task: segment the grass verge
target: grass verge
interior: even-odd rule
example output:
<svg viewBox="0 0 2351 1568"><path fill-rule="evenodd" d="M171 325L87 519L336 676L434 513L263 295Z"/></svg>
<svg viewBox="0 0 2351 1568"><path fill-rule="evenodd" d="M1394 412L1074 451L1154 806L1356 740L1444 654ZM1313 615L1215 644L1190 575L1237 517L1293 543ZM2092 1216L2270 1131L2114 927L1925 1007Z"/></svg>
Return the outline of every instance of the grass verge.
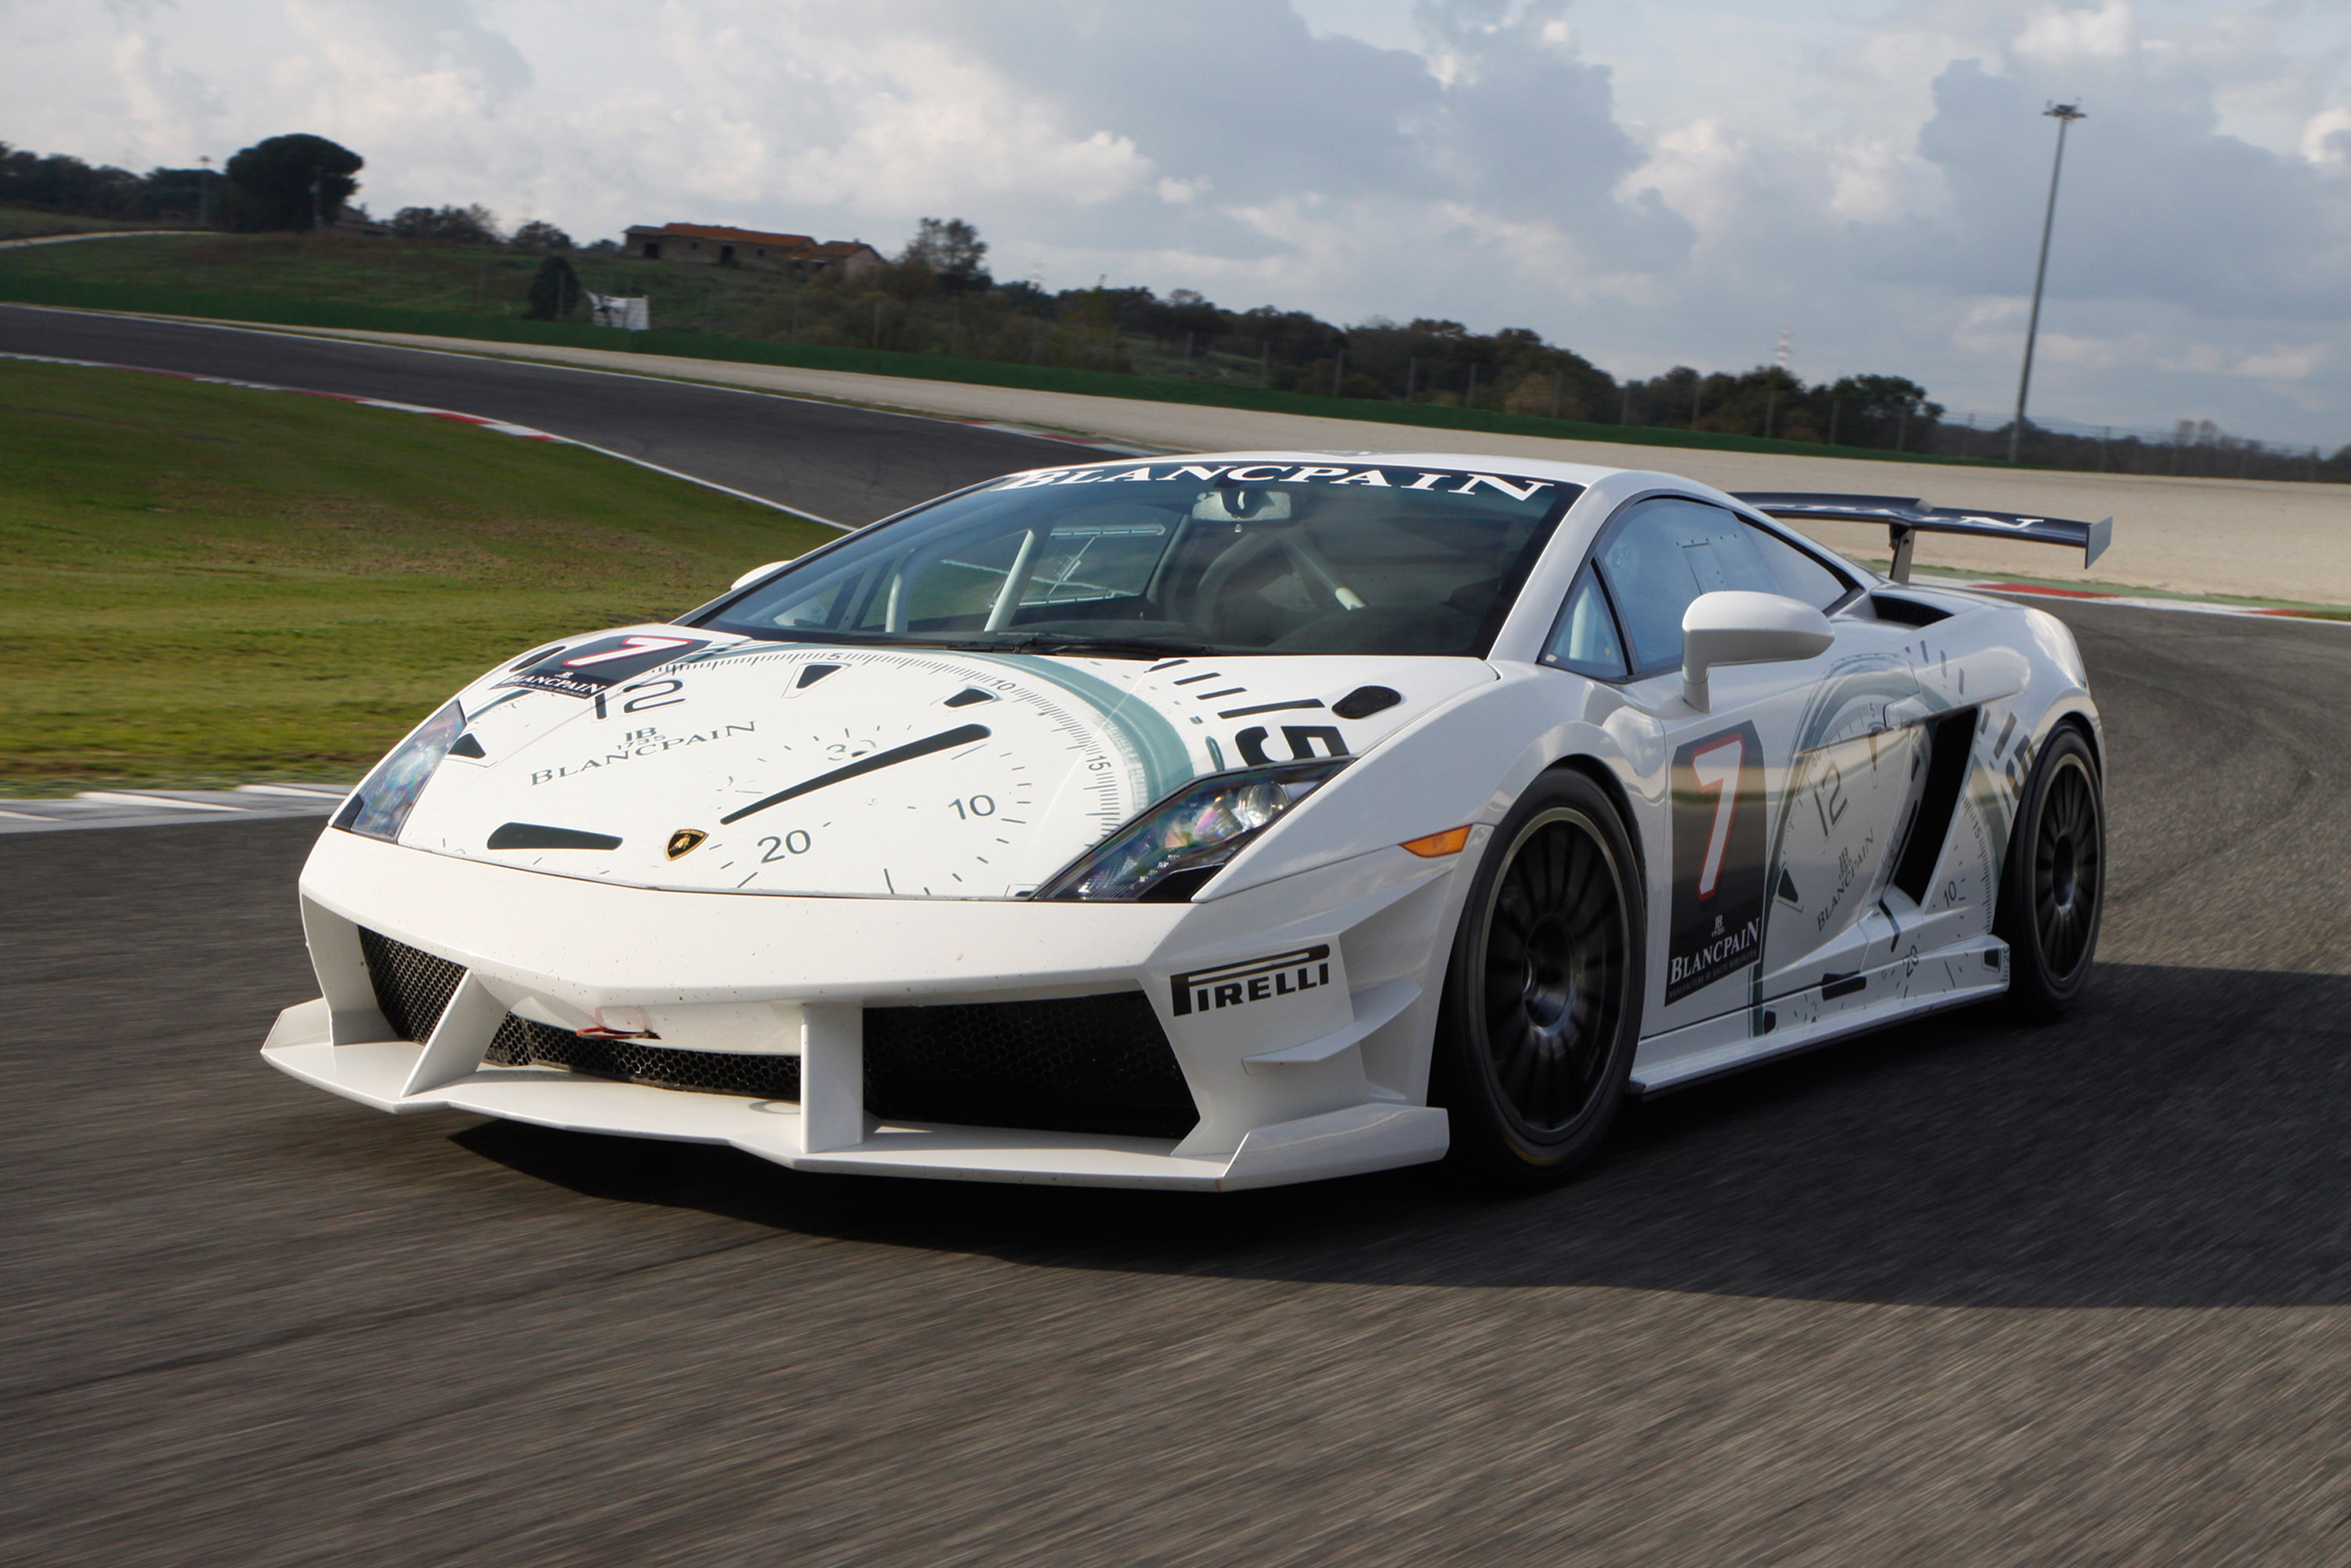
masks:
<svg viewBox="0 0 2351 1568"><path fill-rule="evenodd" d="M0 712L0 795L42 795L104 785L184 786L355 776L450 692L493 664L560 633L667 616L706 599L750 565L793 555L835 535L820 526L574 447L527 441L447 421L323 400L117 371L0 361L0 558L7 561L8 608L0 640L12 676Z"/></svg>
<svg viewBox="0 0 2351 1568"><path fill-rule="evenodd" d="M120 221L70 214L53 214L35 209L0 206L0 240L48 236L67 234L134 232L158 227L186 227L185 224L161 224L133 221Z"/></svg>
<svg viewBox="0 0 2351 1568"><path fill-rule="evenodd" d="M0 254L0 301L302 327L398 332L505 342L590 348L743 363L756 363L1478 432L1654 446L1978 466L1980 459L1846 447L1659 427L1586 423L1430 404L1265 391L1191 379L783 341L722 330L659 329L640 334L576 323L520 320L520 304L538 258L511 253L336 237L224 235L129 240L91 246L33 247ZM772 282L772 275L647 262L600 260L582 264L588 287L654 292L654 320L739 323ZM664 308L664 291L684 290L678 308Z"/></svg>

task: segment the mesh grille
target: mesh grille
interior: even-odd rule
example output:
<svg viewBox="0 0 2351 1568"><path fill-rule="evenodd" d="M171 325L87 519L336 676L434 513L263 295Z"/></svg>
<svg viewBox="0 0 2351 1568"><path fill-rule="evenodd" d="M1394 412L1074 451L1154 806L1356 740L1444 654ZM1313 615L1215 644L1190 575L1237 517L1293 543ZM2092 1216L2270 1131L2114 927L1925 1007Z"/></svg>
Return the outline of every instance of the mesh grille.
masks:
<svg viewBox="0 0 2351 1568"><path fill-rule="evenodd" d="M588 1037L509 1014L501 1023L484 1059L498 1065L561 1067L585 1074L664 1088L798 1102L800 1093L799 1057L695 1051Z"/></svg>
<svg viewBox="0 0 2351 1568"><path fill-rule="evenodd" d="M863 1013L866 1109L884 1118L1180 1139L1198 1121L1196 1106L1147 998L1137 992L1049 1001L869 1009Z"/></svg>
<svg viewBox="0 0 2351 1568"><path fill-rule="evenodd" d="M426 1041L464 977L464 967L363 927L357 933L378 1006L396 1038L417 1042Z"/></svg>
<svg viewBox="0 0 2351 1568"><path fill-rule="evenodd" d="M1148 1000L1138 992L1054 1001L877 1009L864 1011L865 1100L868 1111L883 1119L1180 1139L1198 1120L1197 1109ZM485 1057L498 1065L560 1067L586 1074L667 1088L797 1102L800 1093L799 1058L696 1051L590 1038L508 1015Z"/></svg>

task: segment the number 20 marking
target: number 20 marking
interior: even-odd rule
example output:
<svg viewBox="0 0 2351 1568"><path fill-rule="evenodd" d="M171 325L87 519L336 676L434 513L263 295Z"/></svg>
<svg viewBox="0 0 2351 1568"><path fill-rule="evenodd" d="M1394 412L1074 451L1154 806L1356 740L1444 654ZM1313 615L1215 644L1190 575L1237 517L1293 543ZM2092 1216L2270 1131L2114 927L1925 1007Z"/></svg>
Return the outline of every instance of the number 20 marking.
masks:
<svg viewBox="0 0 2351 1568"><path fill-rule="evenodd" d="M773 836L764 837L757 841L768 851L762 858L761 863L772 862L787 854L797 855L807 853L813 844L810 837L805 831L794 830L779 837Z"/></svg>
<svg viewBox="0 0 2351 1568"><path fill-rule="evenodd" d="M1745 737L1734 733L1692 755L1691 767L1699 792L1714 792L1713 816L1707 847L1698 880L1697 895L1701 900L1714 896L1727 848L1728 837L1736 806L1737 782L1744 762Z"/></svg>

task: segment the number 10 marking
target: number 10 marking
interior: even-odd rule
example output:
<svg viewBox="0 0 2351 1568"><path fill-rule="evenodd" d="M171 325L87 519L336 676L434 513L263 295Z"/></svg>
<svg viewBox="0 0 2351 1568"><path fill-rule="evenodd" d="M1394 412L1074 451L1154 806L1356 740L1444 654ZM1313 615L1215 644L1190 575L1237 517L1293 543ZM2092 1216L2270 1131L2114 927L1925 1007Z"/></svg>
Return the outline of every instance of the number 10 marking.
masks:
<svg viewBox="0 0 2351 1568"><path fill-rule="evenodd" d="M1702 900L1713 897L1718 884L1736 804L1737 784L1744 762L1745 737L1734 733L1692 754L1691 767L1699 792L1714 792L1713 816L1707 848L1697 883L1697 896Z"/></svg>

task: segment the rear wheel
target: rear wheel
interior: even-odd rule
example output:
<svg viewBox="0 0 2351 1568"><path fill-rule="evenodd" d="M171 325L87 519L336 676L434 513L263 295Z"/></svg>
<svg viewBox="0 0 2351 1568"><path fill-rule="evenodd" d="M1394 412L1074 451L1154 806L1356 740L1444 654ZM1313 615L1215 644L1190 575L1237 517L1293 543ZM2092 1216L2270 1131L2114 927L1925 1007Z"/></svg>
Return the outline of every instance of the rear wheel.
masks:
<svg viewBox="0 0 2351 1568"><path fill-rule="evenodd" d="M2079 732L2068 726L2054 732L2033 764L2022 793L2003 872L1993 931L2010 946L2011 998L2017 1009L2030 1017L2053 1018L2071 1009L2085 987L2095 950L2103 903L2105 851L2102 783L2089 745Z"/></svg>
<svg viewBox="0 0 2351 1568"><path fill-rule="evenodd" d="M1630 838L1607 795L1581 773L1549 773L1530 789L1494 835L1475 876L1454 944L1432 1068L1432 1100L1450 1112L1453 1159L1479 1174L1520 1186L1562 1178L1591 1155L1613 1123L1625 1095L1640 1025L1646 904Z"/></svg>

